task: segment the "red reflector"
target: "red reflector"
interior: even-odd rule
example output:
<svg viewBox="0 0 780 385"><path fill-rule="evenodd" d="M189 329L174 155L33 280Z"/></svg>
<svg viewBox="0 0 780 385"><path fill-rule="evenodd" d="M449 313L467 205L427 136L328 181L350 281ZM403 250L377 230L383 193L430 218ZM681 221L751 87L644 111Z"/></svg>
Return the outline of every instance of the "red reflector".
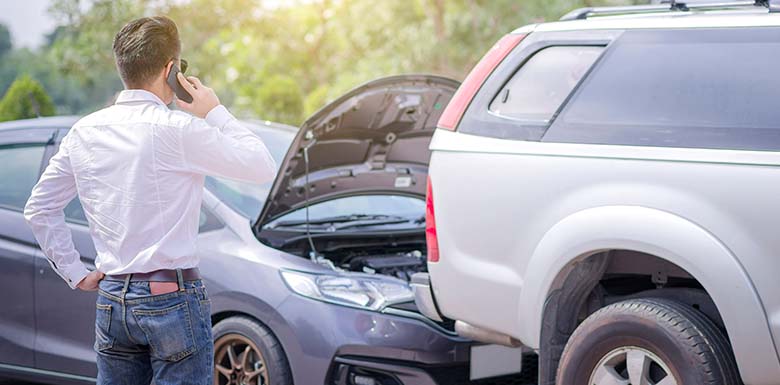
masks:
<svg viewBox="0 0 780 385"><path fill-rule="evenodd" d="M485 55L480 61L471 71L456 92L438 121L437 127L454 131L460 121L463 114L473 98L486 79L503 60L522 40L527 35L523 34L508 34L501 38Z"/></svg>
<svg viewBox="0 0 780 385"><path fill-rule="evenodd" d="M426 238L428 262L439 262L439 251L436 227L435 222L435 217L433 199L431 179L428 175L427 182L426 205L426 212L425 216L426 222Z"/></svg>

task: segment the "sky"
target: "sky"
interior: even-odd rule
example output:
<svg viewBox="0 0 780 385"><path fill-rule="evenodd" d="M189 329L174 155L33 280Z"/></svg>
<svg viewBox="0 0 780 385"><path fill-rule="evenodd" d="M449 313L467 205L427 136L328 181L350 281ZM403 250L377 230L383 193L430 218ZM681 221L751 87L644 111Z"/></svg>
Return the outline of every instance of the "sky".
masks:
<svg viewBox="0 0 780 385"><path fill-rule="evenodd" d="M35 48L41 45L44 41L44 35L52 31L55 25L55 21L48 15L47 11L49 4L49 0L0 0L0 21L9 27L15 47L22 47Z"/></svg>

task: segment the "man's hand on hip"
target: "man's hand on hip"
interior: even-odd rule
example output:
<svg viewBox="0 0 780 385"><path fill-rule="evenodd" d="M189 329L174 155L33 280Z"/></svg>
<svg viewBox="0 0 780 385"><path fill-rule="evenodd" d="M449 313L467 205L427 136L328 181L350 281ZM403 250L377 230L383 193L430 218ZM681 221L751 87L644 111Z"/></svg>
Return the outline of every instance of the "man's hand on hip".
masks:
<svg viewBox="0 0 780 385"><path fill-rule="evenodd" d="M205 118L208 113L220 104L219 99L214 91L210 88L203 85L199 79L193 76L187 77L178 72L177 77L182 86L194 99L190 104L177 98L177 104L181 109L190 113L200 118Z"/></svg>
<svg viewBox="0 0 780 385"><path fill-rule="evenodd" d="M98 286L99 282L103 279L105 275L101 272L97 271L92 271L84 278L78 283L77 288L83 291L94 291L98 290Z"/></svg>

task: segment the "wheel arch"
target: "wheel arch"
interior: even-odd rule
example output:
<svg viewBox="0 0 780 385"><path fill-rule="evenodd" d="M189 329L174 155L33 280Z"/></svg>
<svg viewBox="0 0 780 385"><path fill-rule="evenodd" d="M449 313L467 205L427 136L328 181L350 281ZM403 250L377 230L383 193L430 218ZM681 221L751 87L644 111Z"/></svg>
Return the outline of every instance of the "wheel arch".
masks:
<svg viewBox="0 0 780 385"><path fill-rule="evenodd" d="M769 384L780 376L780 366L764 308L747 273L729 249L712 234L693 222L669 212L638 206L606 206L582 210L566 217L554 225L542 238L529 261L526 278L520 298L519 308L536 317L518 316L524 320L520 340L540 351L542 384L548 383L550 372L553 380L557 362L563 347L558 345L568 339L566 321L563 313L577 311L563 305L582 300L598 282L607 266L609 250L630 250L651 255L682 268L698 281L709 294L723 319L744 381L748 384Z"/></svg>

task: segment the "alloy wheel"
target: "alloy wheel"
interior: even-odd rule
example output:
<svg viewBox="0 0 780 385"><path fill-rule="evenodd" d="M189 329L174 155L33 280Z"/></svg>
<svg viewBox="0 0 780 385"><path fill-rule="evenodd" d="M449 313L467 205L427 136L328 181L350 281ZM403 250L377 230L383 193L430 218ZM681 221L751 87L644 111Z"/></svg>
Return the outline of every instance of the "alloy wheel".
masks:
<svg viewBox="0 0 780 385"><path fill-rule="evenodd" d="M228 333L215 341L214 378L214 385L270 385L266 361L255 343L245 336L233 333Z"/></svg>
<svg viewBox="0 0 780 385"><path fill-rule="evenodd" d="M590 377L589 385L679 385L677 381L666 363L653 353L645 349L637 347L621 347L610 352L601 359L594 369Z"/></svg>

